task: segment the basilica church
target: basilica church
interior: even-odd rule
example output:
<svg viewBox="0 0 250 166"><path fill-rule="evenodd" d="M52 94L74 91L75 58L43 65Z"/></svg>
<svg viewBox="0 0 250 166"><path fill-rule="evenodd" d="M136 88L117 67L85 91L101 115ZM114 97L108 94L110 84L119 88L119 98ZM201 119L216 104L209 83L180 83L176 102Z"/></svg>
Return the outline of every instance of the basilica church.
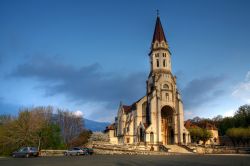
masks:
<svg viewBox="0 0 250 166"><path fill-rule="evenodd" d="M129 144L150 146L158 149L160 145L182 144L186 144L190 142L190 136L188 131L184 126L184 118L183 103L176 84L176 77L172 73L171 53L164 32L159 16L157 16L154 32L151 44L151 49L148 55L150 63L150 72L146 81L146 95L130 105L125 105L121 103L118 109L117 116L114 123L105 129L109 133L110 143L115 144Z"/></svg>

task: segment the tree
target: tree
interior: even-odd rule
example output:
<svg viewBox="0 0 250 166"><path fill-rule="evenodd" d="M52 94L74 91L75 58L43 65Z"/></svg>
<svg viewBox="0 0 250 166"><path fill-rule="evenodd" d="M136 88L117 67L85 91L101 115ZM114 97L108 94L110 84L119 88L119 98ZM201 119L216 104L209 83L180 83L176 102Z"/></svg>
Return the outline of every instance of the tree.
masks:
<svg viewBox="0 0 250 166"><path fill-rule="evenodd" d="M61 133L64 141L69 147L70 145L71 140L78 136L83 131L84 127L84 123L83 118L82 116L78 116L73 113L74 112L68 112L70 111L58 109L57 112L57 114L55 118L56 120L56 124L58 124L61 129Z"/></svg>
<svg viewBox="0 0 250 166"><path fill-rule="evenodd" d="M5 114L7 115L0 115L0 125L3 125L11 121L12 119L13 121L13 117L11 115Z"/></svg>
<svg viewBox="0 0 250 166"><path fill-rule="evenodd" d="M243 146L244 145L248 145L250 140L250 128L231 128L227 130L226 134L232 141L235 147L236 145L239 146L241 142Z"/></svg>
<svg viewBox="0 0 250 166"><path fill-rule="evenodd" d="M196 128L189 128L189 130L192 141L193 142L199 143L199 141L203 141L204 146L205 144L212 136L212 134L209 130L200 128L198 127L194 127Z"/></svg>
<svg viewBox="0 0 250 166"><path fill-rule="evenodd" d="M223 120L219 123L218 127L220 135L225 135L227 130L230 128L236 127L235 126L235 119L232 117L227 117L223 118Z"/></svg>
<svg viewBox="0 0 250 166"><path fill-rule="evenodd" d="M72 139L69 144L71 148L72 147L77 146L82 146L86 144L87 142L88 144L88 139L89 139L92 133L90 130L83 130L80 134L80 135Z"/></svg>
<svg viewBox="0 0 250 166"><path fill-rule="evenodd" d="M201 128L197 128L199 127L195 128L189 128L189 130L192 142L198 143L200 141L201 133Z"/></svg>
<svg viewBox="0 0 250 166"><path fill-rule="evenodd" d="M201 138L200 136L201 142L202 140L204 145L205 145L207 141L211 138L212 138L213 135L212 135L211 131L210 131L206 129L202 129L201 134Z"/></svg>
<svg viewBox="0 0 250 166"><path fill-rule="evenodd" d="M235 127L245 127L245 128L250 126L250 105L244 105L240 107L239 108L236 112L234 116L235 122Z"/></svg>
<svg viewBox="0 0 250 166"><path fill-rule="evenodd" d="M37 149L44 148L58 148L64 145L61 138L60 127L53 122L52 117L53 107L35 107L33 108L24 108L19 111L18 117L14 118L1 118L5 119L2 124L0 128L0 153L4 153L7 154L18 148L22 146L34 146L39 148Z"/></svg>
<svg viewBox="0 0 250 166"><path fill-rule="evenodd" d="M61 135L61 131L60 127L56 124L50 123L52 124L50 124L41 130L40 134L41 142L41 146L40 144L41 149L58 149L65 148L65 145L62 139Z"/></svg>
<svg viewBox="0 0 250 166"><path fill-rule="evenodd" d="M101 132L93 132L89 140L90 141L97 141L108 142L109 140L108 134Z"/></svg>

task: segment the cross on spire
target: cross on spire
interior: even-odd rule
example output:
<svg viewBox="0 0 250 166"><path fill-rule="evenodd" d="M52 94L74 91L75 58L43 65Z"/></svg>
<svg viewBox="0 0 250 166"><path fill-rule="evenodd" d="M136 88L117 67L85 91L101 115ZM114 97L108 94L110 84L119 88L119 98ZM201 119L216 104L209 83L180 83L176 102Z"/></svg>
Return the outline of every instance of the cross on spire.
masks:
<svg viewBox="0 0 250 166"><path fill-rule="evenodd" d="M157 11L157 17L159 17L159 10L157 8L156 13Z"/></svg>

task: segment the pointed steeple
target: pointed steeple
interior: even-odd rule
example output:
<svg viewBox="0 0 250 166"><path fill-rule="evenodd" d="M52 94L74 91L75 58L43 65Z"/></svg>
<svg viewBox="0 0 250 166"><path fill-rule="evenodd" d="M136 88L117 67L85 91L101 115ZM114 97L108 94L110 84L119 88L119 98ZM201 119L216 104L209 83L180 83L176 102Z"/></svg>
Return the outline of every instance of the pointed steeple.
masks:
<svg viewBox="0 0 250 166"><path fill-rule="evenodd" d="M162 27L159 15L157 13L157 17L155 27L154 33L152 41L152 44L156 42L154 41L162 42L160 41L165 41L167 43L165 36L164 31Z"/></svg>

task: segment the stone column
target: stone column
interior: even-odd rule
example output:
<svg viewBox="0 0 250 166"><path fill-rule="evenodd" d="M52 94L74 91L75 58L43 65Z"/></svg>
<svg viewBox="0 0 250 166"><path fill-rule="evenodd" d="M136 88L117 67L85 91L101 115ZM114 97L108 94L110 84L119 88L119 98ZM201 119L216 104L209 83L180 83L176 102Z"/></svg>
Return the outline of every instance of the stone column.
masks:
<svg viewBox="0 0 250 166"><path fill-rule="evenodd" d="M174 114L174 143L177 144L178 142L178 124L177 121L178 123L177 118L177 114Z"/></svg>

